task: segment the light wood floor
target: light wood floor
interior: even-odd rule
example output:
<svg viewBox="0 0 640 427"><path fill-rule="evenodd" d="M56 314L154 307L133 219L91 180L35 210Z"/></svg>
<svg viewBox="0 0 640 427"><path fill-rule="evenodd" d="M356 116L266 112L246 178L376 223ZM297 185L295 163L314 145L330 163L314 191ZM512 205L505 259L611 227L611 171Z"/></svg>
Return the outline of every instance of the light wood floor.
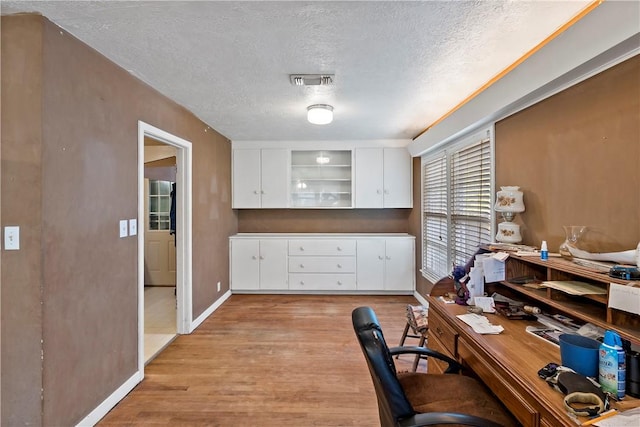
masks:
<svg viewBox="0 0 640 427"><path fill-rule="evenodd" d="M291 425L298 426L379 426L375 394L365 361L355 337L351 322L351 312L356 306L367 305L373 307L377 314L389 345L397 345L406 322L405 304L418 304L412 296L304 296L282 295L234 295L190 335L181 335L174 341L145 368L145 379L97 425L102 426L131 426L152 424L177 426L264 427ZM413 358L404 355L396 364L398 370L410 370Z"/></svg>
<svg viewBox="0 0 640 427"><path fill-rule="evenodd" d="M145 315L144 324L144 345L145 363L148 363L155 357L171 342L176 338L176 333L177 329L176 322L176 306L175 287L166 287L154 286L152 287L145 287L144 294Z"/></svg>

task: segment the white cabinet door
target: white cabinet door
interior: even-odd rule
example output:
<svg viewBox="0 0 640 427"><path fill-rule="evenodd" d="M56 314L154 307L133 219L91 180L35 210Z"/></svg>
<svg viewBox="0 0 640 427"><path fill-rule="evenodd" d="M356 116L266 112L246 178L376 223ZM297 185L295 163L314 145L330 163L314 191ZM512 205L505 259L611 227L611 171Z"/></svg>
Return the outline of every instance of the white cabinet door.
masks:
<svg viewBox="0 0 640 427"><path fill-rule="evenodd" d="M288 208L288 180L289 160L288 155L289 151L286 149L262 149L261 154L261 208Z"/></svg>
<svg viewBox="0 0 640 427"><path fill-rule="evenodd" d="M385 208L409 208L413 206L412 191L412 160L408 151L404 148L384 148L383 174L384 178L384 186L383 191Z"/></svg>
<svg viewBox="0 0 640 427"><path fill-rule="evenodd" d="M261 154L259 149L234 149L232 153L232 179L233 195L232 206L234 209L251 208L260 208L261 176L261 170L260 166L261 160Z"/></svg>
<svg viewBox="0 0 640 427"><path fill-rule="evenodd" d="M415 239L395 239L386 239L385 264L385 290L413 290L415 287L415 273L414 269L415 261Z"/></svg>
<svg viewBox="0 0 640 427"><path fill-rule="evenodd" d="M234 149L232 162L233 209L250 208L288 208L288 174L289 162L287 149Z"/></svg>
<svg viewBox="0 0 640 427"><path fill-rule="evenodd" d="M259 290L263 289L276 290L288 290L287 249L287 239L231 239L231 290Z"/></svg>
<svg viewBox="0 0 640 427"><path fill-rule="evenodd" d="M383 171L383 150L379 148L359 148L355 150L355 208L382 208L384 200L383 193L384 188Z"/></svg>
<svg viewBox="0 0 640 427"><path fill-rule="evenodd" d="M409 208L413 206L412 197L412 161L409 152L404 148L360 148L355 150L355 208Z"/></svg>
<svg viewBox="0 0 640 427"><path fill-rule="evenodd" d="M358 290L384 290L385 270L385 239L359 239L357 243L357 286Z"/></svg>
<svg viewBox="0 0 640 427"><path fill-rule="evenodd" d="M288 280L287 259L287 239L270 239L268 240L260 240L260 252L259 256L260 264L260 280L259 289L284 290L288 289L287 278Z"/></svg>
<svg viewBox="0 0 640 427"><path fill-rule="evenodd" d="M231 250L231 290L255 290L259 289L260 283L260 242L256 239L232 239L230 244Z"/></svg>

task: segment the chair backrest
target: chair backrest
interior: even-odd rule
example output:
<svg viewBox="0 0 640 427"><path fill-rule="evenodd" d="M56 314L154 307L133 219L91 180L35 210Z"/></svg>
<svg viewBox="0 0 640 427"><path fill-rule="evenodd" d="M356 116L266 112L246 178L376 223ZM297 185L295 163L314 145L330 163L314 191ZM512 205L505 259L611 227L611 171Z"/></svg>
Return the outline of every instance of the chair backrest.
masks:
<svg viewBox="0 0 640 427"><path fill-rule="evenodd" d="M376 315L370 307L360 307L353 310L352 315L353 327L366 360L373 382L378 402L381 426L396 426L398 420L412 416L415 412L409 402L397 377L395 365L386 343Z"/></svg>

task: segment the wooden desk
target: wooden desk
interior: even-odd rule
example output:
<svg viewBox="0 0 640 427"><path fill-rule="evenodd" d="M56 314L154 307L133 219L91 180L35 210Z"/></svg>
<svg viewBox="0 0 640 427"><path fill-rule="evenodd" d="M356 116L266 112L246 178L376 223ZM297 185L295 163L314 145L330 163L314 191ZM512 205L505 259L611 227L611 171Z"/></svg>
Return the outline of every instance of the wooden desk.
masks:
<svg viewBox="0 0 640 427"><path fill-rule="evenodd" d="M525 327L529 325L537 325L537 321L509 320L498 315L486 314L489 321L504 327L504 331L498 335L481 335L476 333L467 325L454 316L467 313L467 307L451 304L445 304L434 297L428 297L429 305L429 321L428 346L458 360L468 369L474 372L493 392L524 426L576 426L576 421L569 416L563 404L563 395L537 376L537 371L550 362L560 363L560 352L558 347L526 332ZM442 372L442 365L430 358L428 365L429 372L436 373ZM626 400L635 400L627 396Z"/></svg>

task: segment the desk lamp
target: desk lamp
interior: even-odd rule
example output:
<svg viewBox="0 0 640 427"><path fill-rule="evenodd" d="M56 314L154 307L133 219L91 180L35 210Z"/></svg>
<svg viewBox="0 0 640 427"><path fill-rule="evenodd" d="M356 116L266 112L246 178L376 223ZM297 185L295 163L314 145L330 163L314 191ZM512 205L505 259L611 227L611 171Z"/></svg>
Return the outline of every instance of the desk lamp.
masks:
<svg viewBox="0 0 640 427"><path fill-rule="evenodd" d="M523 201L523 195L518 186L504 186L497 193L496 202L494 208L495 212L500 212L504 222L498 223L498 230L496 237L497 242L512 243L518 243L522 241L519 225L512 222L516 214L526 211Z"/></svg>

